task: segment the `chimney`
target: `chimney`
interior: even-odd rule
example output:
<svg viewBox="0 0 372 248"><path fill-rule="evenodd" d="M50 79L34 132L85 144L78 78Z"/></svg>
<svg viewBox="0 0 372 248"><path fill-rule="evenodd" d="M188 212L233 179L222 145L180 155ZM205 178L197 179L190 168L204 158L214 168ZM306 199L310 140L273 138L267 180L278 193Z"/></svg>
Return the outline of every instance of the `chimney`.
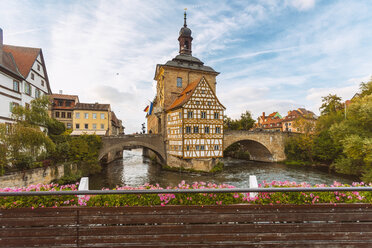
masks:
<svg viewBox="0 0 372 248"><path fill-rule="evenodd" d="M262 113L263 118L265 118L265 112Z"/></svg>
<svg viewBox="0 0 372 248"><path fill-rule="evenodd" d="M0 27L0 64L2 63L3 47L3 31Z"/></svg>
<svg viewBox="0 0 372 248"><path fill-rule="evenodd" d="M63 94L63 90L59 90L59 94Z"/></svg>

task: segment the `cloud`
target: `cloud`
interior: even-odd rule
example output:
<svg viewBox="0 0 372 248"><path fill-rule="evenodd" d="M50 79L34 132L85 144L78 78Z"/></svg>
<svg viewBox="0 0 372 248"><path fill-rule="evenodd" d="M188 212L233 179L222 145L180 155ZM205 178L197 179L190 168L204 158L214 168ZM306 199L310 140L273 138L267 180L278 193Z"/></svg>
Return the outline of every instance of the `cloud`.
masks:
<svg viewBox="0 0 372 248"><path fill-rule="evenodd" d="M290 0L289 3L291 5L297 9L301 11L309 10L315 6L315 0Z"/></svg>

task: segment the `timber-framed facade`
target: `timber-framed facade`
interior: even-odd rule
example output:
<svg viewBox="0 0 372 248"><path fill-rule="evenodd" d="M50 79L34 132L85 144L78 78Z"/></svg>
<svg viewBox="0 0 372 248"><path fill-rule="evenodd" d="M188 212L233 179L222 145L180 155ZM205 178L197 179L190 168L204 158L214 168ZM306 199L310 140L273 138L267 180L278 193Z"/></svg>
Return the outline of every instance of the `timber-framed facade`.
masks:
<svg viewBox="0 0 372 248"><path fill-rule="evenodd" d="M204 77L203 78L190 84L177 98L167 111L167 135L168 145L167 154L176 156L183 159L204 158L215 158L223 156L223 117L225 108L220 102L208 83Z"/></svg>

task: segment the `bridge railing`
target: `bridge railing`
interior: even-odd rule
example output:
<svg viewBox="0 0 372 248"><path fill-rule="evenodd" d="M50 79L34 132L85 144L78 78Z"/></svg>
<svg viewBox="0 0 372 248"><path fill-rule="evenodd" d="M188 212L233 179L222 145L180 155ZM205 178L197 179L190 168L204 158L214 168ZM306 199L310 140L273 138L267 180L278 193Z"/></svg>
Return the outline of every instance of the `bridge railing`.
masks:
<svg viewBox="0 0 372 248"><path fill-rule="evenodd" d="M372 191L372 187L305 187L283 188L276 187L271 188L234 188L212 189L172 189L130 190L90 190L68 191L40 191L6 192L0 192L0 196L36 196L59 195L105 195L128 194L169 194L192 193L252 193L261 192L265 193L286 192L351 192Z"/></svg>
<svg viewBox="0 0 372 248"><path fill-rule="evenodd" d="M241 247L245 246L260 247L372 247L372 204L360 204L354 204L274 205L244 204L216 206L145 206L123 207L91 207L29 208L0 209L0 247L137 247ZM0 192L0 197L17 196L78 195L137 194L227 193L274 192L307 192L372 191L372 187L325 187L321 188L251 188L203 189L118 190L44 191L14 192Z"/></svg>

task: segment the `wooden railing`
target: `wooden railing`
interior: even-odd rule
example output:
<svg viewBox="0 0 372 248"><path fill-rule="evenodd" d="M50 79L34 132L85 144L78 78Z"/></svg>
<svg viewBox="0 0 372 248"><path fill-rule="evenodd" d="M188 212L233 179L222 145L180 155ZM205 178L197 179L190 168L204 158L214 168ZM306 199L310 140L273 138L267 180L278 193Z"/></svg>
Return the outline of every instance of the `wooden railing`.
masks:
<svg viewBox="0 0 372 248"><path fill-rule="evenodd" d="M288 205L246 205L210 206L172 206L120 207L79 207L45 208L32 209L28 208L0 210L0 247L359 247L372 247L372 204L342 204ZM243 189L228 189L237 192ZM85 190L78 194L89 194ZM260 188L255 190L264 191Z"/></svg>

